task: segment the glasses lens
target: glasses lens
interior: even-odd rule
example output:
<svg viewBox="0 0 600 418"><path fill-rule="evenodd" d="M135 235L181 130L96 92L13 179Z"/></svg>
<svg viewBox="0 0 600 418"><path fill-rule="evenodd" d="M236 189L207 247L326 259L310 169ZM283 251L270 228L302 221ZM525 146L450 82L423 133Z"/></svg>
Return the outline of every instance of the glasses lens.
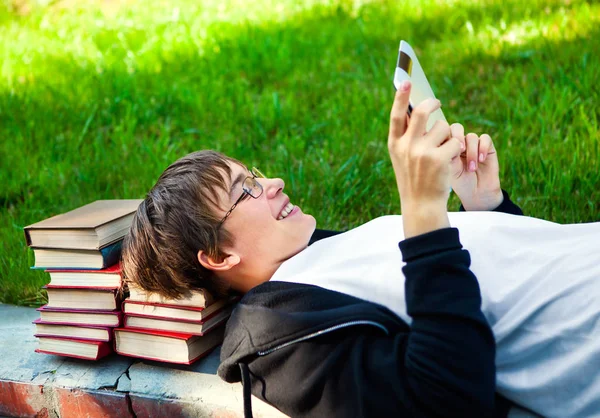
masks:
<svg viewBox="0 0 600 418"><path fill-rule="evenodd" d="M262 193L263 190L261 185L257 182L255 178L249 177L247 177L244 182L243 185L243 190L254 198L258 198Z"/></svg>
<svg viewBox="0 0 600 418"><path fill-rule="evenodd" d="M266 178L266 177L258 168L254 167L253 167L251 171L254 176L258 178Z"/></svg>

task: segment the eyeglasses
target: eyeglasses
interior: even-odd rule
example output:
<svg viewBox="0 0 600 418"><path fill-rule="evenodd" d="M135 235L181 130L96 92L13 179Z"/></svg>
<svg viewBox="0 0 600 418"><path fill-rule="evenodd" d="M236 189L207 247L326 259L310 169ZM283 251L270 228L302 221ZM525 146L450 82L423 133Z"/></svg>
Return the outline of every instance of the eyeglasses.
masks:
<svg viewBox="0 0 600 418"><path fill-rule="evenodd" d="M248 196L249 196L255 199L259 198L263 192L263 188L261 184L255 179L260 178L267 178L258 168L254 167L250 171L252 175L245 178L242 184L242 188L243 192L237 200L233 205L226 213L218 225L218 229L223 224L228 217L241 201Z"/></svg>

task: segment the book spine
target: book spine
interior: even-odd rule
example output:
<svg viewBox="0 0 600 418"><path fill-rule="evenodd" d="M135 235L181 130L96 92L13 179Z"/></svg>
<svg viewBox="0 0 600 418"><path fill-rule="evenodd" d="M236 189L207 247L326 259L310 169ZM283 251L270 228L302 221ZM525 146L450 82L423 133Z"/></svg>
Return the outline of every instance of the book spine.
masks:
<svg viewBox="0 0 600 418"><path fill-rule="evenodd" d="M109 267L118 263L121 255L122 245L123 240L121 240L101 249L101 253L103 258L103 264L102 269Z"/></svg>
<svg viewBox="0 0 600 418"><path fill-rule="evenodd" d="M24 233L26 241L27 246L30 247L31 247L31 238L29 232L29 228L24 228Z"/></svg>
<svg viewBox="0 0 600 418"><path fill-rule="evenodd" d="M114 351L110 339L109 342L103 343L99 348L98 353L95 360L98 360L110 354Z"/></svg>

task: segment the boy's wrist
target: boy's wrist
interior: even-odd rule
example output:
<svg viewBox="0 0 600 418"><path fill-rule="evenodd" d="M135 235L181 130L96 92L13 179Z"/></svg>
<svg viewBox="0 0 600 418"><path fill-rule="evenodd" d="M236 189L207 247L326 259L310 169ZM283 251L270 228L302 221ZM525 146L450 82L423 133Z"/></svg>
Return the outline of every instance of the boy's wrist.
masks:
<svg viewBox="0 0 600 418"><path fill-rule="evenodd" d="M438 202L426 203L406 202L408 203L402 203L401 208L402 212L405 238L409 238L437 230L450 227L446 204Z"/></svg>
<svg viewBox="0 0 600 418"><path fill-rule="evenodd" d="M482 194L474 198L469 199L461 200L461 202L466 211L491 211L495 209L502 204L504 198L501 187L491 192Z"/></svg>

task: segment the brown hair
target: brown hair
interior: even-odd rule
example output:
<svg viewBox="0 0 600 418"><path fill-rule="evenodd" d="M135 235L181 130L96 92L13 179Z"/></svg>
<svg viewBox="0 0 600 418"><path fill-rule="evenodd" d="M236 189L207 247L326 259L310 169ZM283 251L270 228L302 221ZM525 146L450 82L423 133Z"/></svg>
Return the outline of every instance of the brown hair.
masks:
<svg viewBox="0 0 600 418"><path fill-rule="evenodd" d="M138 208L134 216L130 230L123 243L122 268L124 280L149 292L155 292L167 297L176 298L187 295L191 290L203 288L215 295L222 296L227 293L227 286L215 276L213 272L203 267L199 262L197 256L199 250L203 250L211 257L220 259L224 256L219 247L220 243L231 244L231 238L224 228L217 228L220 220L214 213L218 205L218 190L226 191L231 172L229 162L242 164L236 160L214 151L197 151L177 160L164 171Z"/></svg>

